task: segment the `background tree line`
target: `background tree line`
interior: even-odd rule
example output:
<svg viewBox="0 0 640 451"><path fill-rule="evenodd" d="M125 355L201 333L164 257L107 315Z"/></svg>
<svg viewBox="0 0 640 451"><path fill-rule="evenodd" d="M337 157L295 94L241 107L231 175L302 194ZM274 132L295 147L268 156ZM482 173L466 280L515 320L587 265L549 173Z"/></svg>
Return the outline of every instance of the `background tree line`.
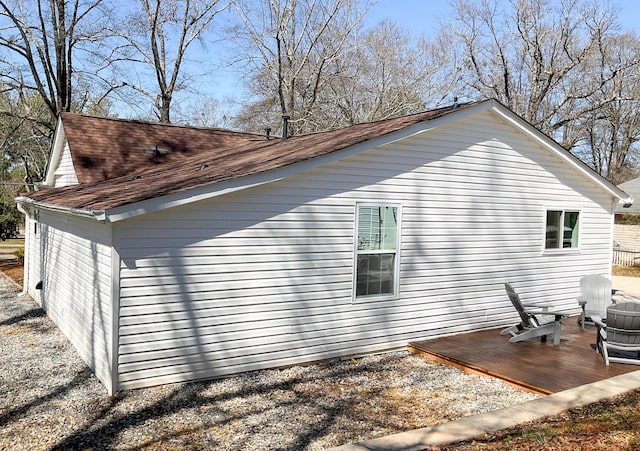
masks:
<svg viewBox="0 0 640 451"><path fill-rule="evenodd" d="M618 12L607 3L584 0L452 0L453 14L433 37L415 36L389 20L367 27L366 19L374 0L105 0L0 0L0 182L0 198L6 199L42 180L58 113L68 111L226 127L258 132L268 127L279 131L283 113L291 116L291 133L300 134L402 115L452 103L455 96L462 102L494 97L550 136L615 184L636 175L640 126L637 112L640 99L640 41L635 34L618 28ZM235 95L210 95L212 81L220 71L231 71L245 86Z"/></svg>

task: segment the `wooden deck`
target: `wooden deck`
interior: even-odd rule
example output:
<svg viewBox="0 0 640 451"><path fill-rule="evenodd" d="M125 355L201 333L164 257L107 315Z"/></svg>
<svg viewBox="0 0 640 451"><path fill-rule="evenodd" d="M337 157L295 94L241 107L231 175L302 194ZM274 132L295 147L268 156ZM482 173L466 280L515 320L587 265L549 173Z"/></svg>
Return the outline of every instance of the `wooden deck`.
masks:
<svg viewBox="0 0 640 451"><path fill-rule="evenodd" d="M544 342L537 341L514 343L509 342L509 336L499 336L500 329L488 330L429 340L412 342L408 345L408 351L461 368L466 371L498 377L521 388L544 394L550 394L640 369L638 366L612 363L607 368L602 358L591 346L595 341L595 328L587 325L584 331L577 323L577 317L571 317L563 321L565 327L562 332L562 338L560 346L553 346L552 341Z"/></svg>

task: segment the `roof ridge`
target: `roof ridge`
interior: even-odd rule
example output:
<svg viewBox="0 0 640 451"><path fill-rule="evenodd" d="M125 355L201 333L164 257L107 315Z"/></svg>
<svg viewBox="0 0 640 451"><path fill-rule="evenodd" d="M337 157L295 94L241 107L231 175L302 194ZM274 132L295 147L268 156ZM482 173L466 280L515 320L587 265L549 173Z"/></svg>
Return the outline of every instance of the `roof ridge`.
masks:
<svg viewBox="0 0 640 451"><path fill-rule="evenodd" d="M467 102L454 104L421 111L409 114L370 121L362 122L332 129L289 136L287 139L298 137L310 136L330 133L338 131L344 131L354 127L375 125L385 123L391 121L403 119L404 120L410 120L414 117L436 113L440 111L449 111L466 108L470 106L488 101L489 99ZM282 139L279 137L275 137L272 139Z"/></svg>
<svg viewBox="0 0 640 451"><path fill-rule="evenodd" d="M252 136L264 138L264 135L260 133L235 130L219 127L210 127L179 123L166 123L142 119L136 119L107 116L100 116L77 112L61 112L59 116L76 116L91 119L120 122L125 123L164 127L170 127L197 130L225 132ZM362 122L332 129L289 136L287 139L298 137L325 134L358 126L378 124L403 118L408 119L412 117L428 114L432 114L438 111L452 110L459 108L463 108L486 101L482 100L449 105L447 106L429 109L410 114L371 121ZM273 141L282 140L282 137L272 136Z"/></svg>

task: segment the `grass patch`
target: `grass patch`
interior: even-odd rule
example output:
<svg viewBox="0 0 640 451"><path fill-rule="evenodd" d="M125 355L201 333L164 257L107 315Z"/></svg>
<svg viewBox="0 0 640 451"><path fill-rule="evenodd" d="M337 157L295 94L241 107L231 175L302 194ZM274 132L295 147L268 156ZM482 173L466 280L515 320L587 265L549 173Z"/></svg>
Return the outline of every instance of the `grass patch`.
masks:
<svg viewBox="0 0 640 451"><path fill-rule="evenodd" d="M640 266L629 267L623 266L614 266L612 270L612 274L618 276L636 277L640 277Z"/></svg>
<svg viewBox="0 0 640 451"><path fill-rule="evenodd" d="M440 451L510 450L539 450L546 449L595 451L605 449L628 450L637 450L640 443L640 390L635 390L623 395L566 411L558 415L541 420L528 423L482 438L440 447Z"/></svg>
<svg viewBox="0 0 640 451"><path fill-rule="evenodd" d="M0 240L0 244L5 245L11 245L20 246L24 246L24 239L18 238L14 238L16 239L11 239L3 240L5 241Z"/></svg>

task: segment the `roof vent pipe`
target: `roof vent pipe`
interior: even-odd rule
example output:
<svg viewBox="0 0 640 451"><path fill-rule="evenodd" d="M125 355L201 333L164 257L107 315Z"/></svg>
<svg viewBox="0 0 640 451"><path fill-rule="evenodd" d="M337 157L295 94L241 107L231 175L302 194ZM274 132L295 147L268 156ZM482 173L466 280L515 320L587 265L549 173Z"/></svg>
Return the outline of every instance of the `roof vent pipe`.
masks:
<svg viewBox="0 0 640 451"><path fill-rule="evenodd" d="M289 115L284 115L282 116L283 122L283 128L282 139L285 140L288 138L288 124L290 117Z"/></svg>
<svg viewBox="0 0 640 451"><path fill-rule="evenodd" d="M265 133L266 141L269 141L270 139L270 134L272 129L268 127L264 129Z"/></svg>

